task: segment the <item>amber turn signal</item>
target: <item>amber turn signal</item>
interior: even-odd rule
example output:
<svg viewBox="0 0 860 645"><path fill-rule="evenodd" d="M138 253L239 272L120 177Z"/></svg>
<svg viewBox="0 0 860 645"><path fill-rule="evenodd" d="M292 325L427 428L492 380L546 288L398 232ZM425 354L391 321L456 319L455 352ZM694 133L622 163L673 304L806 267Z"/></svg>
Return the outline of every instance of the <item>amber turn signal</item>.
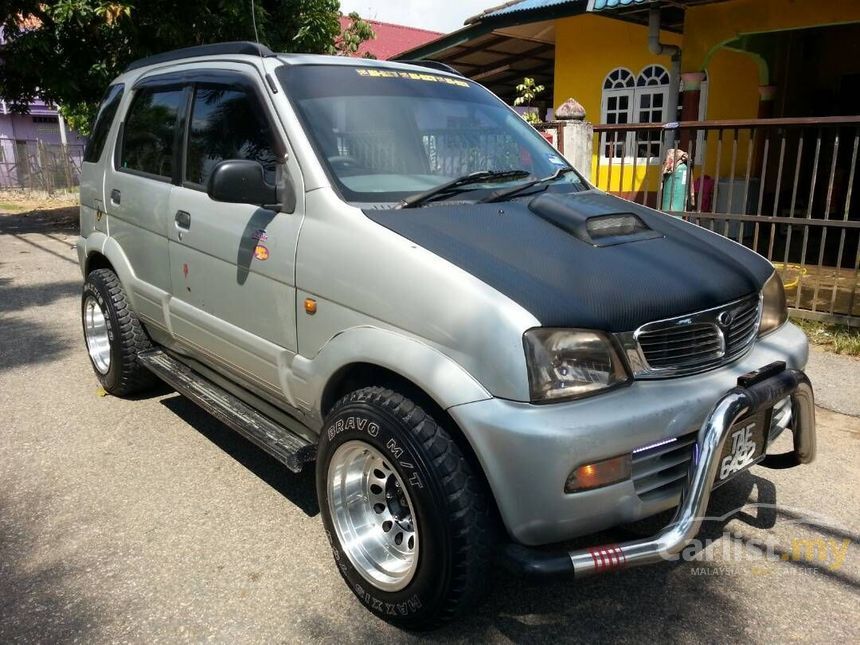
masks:
<svg viewBox="0 0 860 645"><path fill-rule="evenodd" d="M306 314L312 315L316 313L317 309L317 303L314 299L310 298L306 298L304 301L304 307Z"/></svg>
<svg viewBox="0 0 860 645"><path fill-rule="evenodd" d="M580 466L570 473L564 487L565 493L571 493L598 488L626 480L631 477L631 456L628 454L598 462Z"/></svg>

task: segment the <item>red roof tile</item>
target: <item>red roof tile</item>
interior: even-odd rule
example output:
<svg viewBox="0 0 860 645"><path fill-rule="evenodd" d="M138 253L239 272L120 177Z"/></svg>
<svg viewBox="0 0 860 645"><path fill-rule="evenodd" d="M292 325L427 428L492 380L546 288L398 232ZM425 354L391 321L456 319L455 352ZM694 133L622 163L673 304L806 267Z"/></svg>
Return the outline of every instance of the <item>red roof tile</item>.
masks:
<svg viewBox="0 0 860 645"><path fill-rule="evenodd" d="M372 53L379 60L387 60L400 53L419 46L437 38L443 34L437 32L389 23L365 19L371 26L375 34L375 39L362 43L356 55L361 56L367 53ZM351 20L346 16L342 16L340 20L342 29L349 25Z"/></svg>

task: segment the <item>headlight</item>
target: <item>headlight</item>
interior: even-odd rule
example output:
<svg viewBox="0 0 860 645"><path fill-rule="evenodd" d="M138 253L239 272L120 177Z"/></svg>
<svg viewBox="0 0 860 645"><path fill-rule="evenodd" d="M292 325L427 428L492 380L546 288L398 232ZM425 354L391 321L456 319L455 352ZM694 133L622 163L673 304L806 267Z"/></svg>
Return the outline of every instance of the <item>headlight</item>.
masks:
<svg viewBox="0 0 860 645"><path fill-rule="evenodd" d="M778 272L775 271L765 284L762 291L762 312L761 323L759 329L759 337L776 330L786 322L788 316L787 311L786 298L783 283Z"/></svg>
<svg viewBox="0 0 860 645"><path fill-rule="evenodd" d="M547 328L535 328L524 333L524 341L532 402L539 402L580 397L627 382L630 378L608 335L598 331Z"/></svg>

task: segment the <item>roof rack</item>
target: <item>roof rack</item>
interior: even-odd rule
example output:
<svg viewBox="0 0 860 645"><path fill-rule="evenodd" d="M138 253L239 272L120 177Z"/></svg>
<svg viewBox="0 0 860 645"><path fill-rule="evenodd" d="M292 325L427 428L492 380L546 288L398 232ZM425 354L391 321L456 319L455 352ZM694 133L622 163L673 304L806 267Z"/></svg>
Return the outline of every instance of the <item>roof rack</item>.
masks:
<svg viewBox="0 0 860 645"><path fill-rule="evenodd" d="M463 76L463 74L453 67L443 62L431 60L395 60L394 62L419 66L451 73L459 76Z"/></svg>
<svg viewBox="0 0 860 645"><path fill-rule="evenodd" d="M125 72L155 64L190 58L217 55L245 55L266 56L274 54L268 47L249 41L234 41L196 46L178 49L157 54L134 61L127 66Z"/></svg>

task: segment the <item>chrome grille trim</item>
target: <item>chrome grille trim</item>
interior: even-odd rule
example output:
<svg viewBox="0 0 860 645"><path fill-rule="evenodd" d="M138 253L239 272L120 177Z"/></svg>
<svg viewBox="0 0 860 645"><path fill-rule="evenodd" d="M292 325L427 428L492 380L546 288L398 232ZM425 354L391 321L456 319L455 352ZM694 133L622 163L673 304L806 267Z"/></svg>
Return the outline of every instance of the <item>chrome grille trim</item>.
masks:
<svg viewBox="0 0 860 645"><path fill-rule="evenodd" d="M646 379L665 378L695 374L721 366L742 356L749 350L756 337L761 315L761 298L758 293L711 309L645 324L634 331L615 334L623 349L635 378Z"/></svg>

